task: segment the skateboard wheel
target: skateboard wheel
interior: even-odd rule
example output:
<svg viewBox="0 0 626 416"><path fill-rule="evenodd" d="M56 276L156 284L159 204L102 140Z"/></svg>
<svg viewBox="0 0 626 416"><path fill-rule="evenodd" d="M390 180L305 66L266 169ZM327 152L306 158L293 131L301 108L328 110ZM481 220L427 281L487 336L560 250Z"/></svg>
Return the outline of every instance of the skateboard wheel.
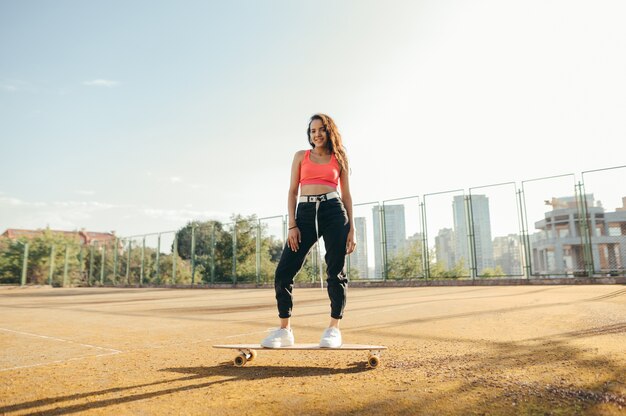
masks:
<svg viewBox="0 0 626 416"><path fill-rule="evenodd" d="M257 353L256 350L250 350L249 352L249 356L247 357L247 361L252 361L257 357Z"/></svg>
<svg viewBox="0 0 626 416"><path fill-rule="evenodd" d="M378 356L373 355L368 358L368 366L371 368L375 368L379 366L380 360Z"/></svg>
<svg viewBox="0 0 626 416"><path fill-rule="evenodd" d="M245 354L242 353L236 357L235 358L233 362L236 367L243 367L246 363L248 360Z"/></svg>

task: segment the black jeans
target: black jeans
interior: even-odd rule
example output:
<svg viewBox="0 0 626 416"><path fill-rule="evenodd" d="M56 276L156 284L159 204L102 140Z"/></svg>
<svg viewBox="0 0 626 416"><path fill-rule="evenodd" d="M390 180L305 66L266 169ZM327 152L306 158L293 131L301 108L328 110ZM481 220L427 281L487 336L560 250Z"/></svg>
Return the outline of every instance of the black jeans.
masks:
<svg viewBox="0 0 626 416"><path fill-rule="evenodd" d="M332 318L342 319L345 306L348 279L344 270L346 251L347 236L350 228L347 213L341 200L337 198L321 202L317 211L318 229L320 235L316 235L315 219L316 211L316 202L298 203L296 214L296 222L301 234L299 249L295 252L286 244L275 273L275 287L277 303L280 318L290 318L293 306L293 286L294 278L301 268L309 251L320 236L324 239L326 251L325 259L327 267L327 287L330 300Z"/></svg>

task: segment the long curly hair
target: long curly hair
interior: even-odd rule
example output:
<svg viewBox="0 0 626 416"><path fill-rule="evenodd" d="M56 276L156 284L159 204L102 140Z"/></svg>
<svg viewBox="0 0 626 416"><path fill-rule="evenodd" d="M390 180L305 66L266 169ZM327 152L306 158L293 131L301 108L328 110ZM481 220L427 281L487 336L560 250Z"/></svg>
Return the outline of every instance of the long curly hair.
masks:
<svg viewBox="0 0 626 416"><path fill-rule="evenodd" d="M348 170L348 160L346 151L343 145L341 136L333 119L325 114L319 113L313 115L310 119L307 130L307 139L312 148L316 147L312 142L310 136L310 130L311 123L315 120L320 120L323 124L328 136L328 138L326 146L329 151L334 154L342 170Z"/></svg>

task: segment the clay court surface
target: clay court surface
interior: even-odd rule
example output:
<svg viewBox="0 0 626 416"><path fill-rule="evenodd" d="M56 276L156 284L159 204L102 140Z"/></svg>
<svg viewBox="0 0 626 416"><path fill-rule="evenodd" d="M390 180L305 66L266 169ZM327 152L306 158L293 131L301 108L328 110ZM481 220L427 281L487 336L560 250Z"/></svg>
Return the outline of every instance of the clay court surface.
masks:
<svg viewBox="0 0 626 416"><path fill-rule="evenodd" d="M232 289L0 288L0 414L97 414L138 415L171 414L248 415L491 414L557 414L626 415L626 285L588 286L437 287L407 288L351 288L342 328L345 343L387 345L379 369L366 368L366 351L301 351L275 352L259 351L257 359L241 368L232 366L233 351L211 349L212 344L259 342L277 322L272 289ZM295 289L294 331L297 342L317 342L327 322L328 300L325 293L319 289Z"/></svg>

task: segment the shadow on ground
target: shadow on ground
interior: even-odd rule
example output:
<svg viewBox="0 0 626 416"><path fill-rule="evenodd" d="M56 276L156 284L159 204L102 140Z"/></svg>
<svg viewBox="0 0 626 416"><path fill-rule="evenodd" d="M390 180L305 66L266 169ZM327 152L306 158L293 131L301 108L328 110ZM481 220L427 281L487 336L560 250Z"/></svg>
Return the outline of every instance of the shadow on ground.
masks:
<svg viewBox="0 0 626 416"><path fill-rule="evenodd" d="M186 376L148 383L122 387L115 387L102 390L49 398L0 407L0 414L11 412L30 410L28 415L55 415L75 413L143 400L176 393L207 388L221 384L246 380L259 380L277 378L326 376L340 374L354 374L370 371L365 364L360 362L351 364L348 368L314 367L306 366L256 366L243 369L232 366L232 362L227 362L214 366L168 368L159 370L166 373L178 373ZM132 392L133 390L149 388L159 386L159 390L147 392ZM181 386L171 387L167 385L183 382L195 381L200 382ZM123 395L120 397L99 399L97 397L112 394ZM73 404L67 403L84 399L87 403ZM55 406L52 408L39 411L35 408ZM203 380L217 378L208 382Z"/></svg>

